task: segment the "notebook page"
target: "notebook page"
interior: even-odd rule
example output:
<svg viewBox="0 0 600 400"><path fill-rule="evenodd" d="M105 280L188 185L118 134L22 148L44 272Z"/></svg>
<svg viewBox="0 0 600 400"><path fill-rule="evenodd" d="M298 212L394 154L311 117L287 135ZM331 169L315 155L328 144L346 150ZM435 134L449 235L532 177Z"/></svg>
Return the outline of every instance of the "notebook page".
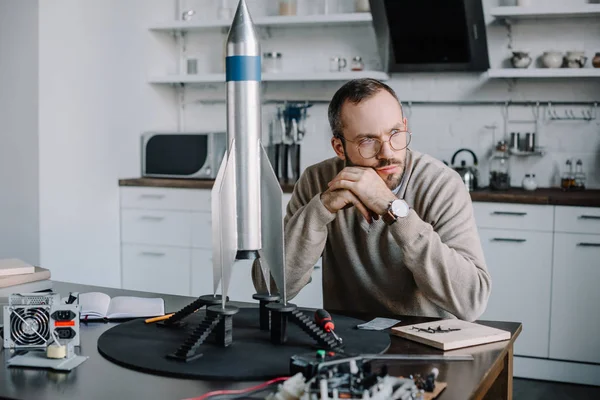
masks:
<svg viewBox="0 0 600 400"><path fill-rule="evenodd" d="M90 292L86 293L79 293L79 303L81 307L80 319L88 318L89 319L100 319L105 317L107 313L109 307L110 301L110 297L104 293L96 292Z"/></svg>
<svg viewBox="0 0 600 400"><path fill-rule="evenodd" d="M107 317L110 319L127 318L148 317L164 315L164 300L161 298L146 298L127 296L116 296L111 301L107 313Z"/></svg>

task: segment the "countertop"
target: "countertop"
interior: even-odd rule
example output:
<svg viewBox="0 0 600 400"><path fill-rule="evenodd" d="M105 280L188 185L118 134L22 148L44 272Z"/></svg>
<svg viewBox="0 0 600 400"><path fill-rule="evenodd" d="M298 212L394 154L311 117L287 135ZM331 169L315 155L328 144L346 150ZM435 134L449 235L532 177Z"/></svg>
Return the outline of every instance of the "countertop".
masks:
<svg viewBox="0 0 600 400"><path fill-rule="evenodd" d="M526 191L520 188L514 188L504 191L494 191L485 188L471 192L471 197L473 201L482 202L499 202L529 204L554 205L582 206L591 207L600 207L600 189L588 189L580 191L565 192L559 188L540 188L534 191ZM119 186L153 187L174 188L203 189L211 189L215 180L177 179L137 178L119 180ZM293 183L282 183L281 184L284 193L292 193L294 187Z"/></svg>

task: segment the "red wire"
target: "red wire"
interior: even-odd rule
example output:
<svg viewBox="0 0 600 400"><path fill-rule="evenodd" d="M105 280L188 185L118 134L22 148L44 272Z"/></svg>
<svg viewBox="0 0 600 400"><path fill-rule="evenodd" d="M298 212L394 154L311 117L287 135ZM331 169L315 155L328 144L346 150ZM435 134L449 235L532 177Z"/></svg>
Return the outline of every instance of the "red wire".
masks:
<svg viewBox="0 0 600 400"><path fill-rule="evenodd" d="M290 377L279 377L255 386L243 389L233 390L220 390L209 392L201 396L186 400L204 400L210 397L220 395L225 395L242 394L254 391L265 388L277 382L284 381Z"/></svg>

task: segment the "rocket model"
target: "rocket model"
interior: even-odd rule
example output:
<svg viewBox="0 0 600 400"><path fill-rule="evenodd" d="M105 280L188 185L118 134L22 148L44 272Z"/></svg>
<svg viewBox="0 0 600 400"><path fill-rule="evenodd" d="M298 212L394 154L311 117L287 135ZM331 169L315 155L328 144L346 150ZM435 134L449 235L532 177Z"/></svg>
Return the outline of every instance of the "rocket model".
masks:
<svg viewBox="0 0 600 400"><path fill-rule="evenodd" d="M284 240L283 233L282 190L261 142L261 53L260 44L245 0L240 0L228 34L226 49L227 131L227 150L223 159L211 193L213 258L213 285L215 295L221 282L222 304L224 309L232 270L236 259L260 258L262 273L268 288L272 275L283 303L286 304Z"/></svg>

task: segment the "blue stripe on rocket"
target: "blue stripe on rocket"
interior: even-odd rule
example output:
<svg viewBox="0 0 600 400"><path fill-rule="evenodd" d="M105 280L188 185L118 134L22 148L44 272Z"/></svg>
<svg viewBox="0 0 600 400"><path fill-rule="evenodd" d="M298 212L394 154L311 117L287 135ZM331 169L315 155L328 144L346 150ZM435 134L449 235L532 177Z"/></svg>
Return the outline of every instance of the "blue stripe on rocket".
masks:
<svg viewBox="0 0 600 400"><path fill-rule="evenodd" d="M226 59L226 81L261 81L261 56L228 56Z"/></svg>

